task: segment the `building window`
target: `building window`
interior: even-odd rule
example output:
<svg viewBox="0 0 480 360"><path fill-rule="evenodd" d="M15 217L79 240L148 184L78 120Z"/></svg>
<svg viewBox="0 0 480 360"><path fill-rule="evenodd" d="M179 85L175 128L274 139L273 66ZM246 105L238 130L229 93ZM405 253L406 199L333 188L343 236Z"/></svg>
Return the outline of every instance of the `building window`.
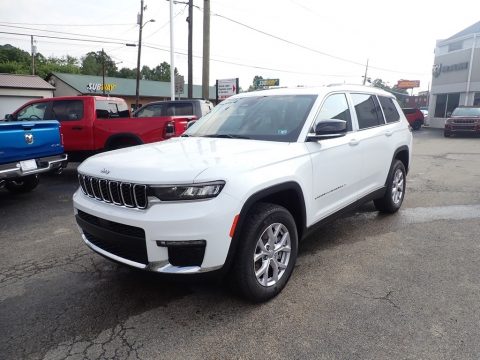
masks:
<svg viewBox="0 0 480 360"><path fill-rule="evenodd" d="M449 117L455 108L458 107L460 98L460 93L453 93L449 94L437 94L436 99L435 111L434 116L438 118L442 118Z"/></svg>
<svg viewBox="0 0 480 360"><path fill-rule="evenodd" d="M459 42L455 42L448 45L448 52L456 51L457 50L461 50L463 47L463 41L457 41Z"/></svg>
<svg viewBox="0 0 480 360"><path fill-rule="evenodd" d="M474 96L474 98L473 105L476 106L480 106L480 92L476 92Z"/></svg>

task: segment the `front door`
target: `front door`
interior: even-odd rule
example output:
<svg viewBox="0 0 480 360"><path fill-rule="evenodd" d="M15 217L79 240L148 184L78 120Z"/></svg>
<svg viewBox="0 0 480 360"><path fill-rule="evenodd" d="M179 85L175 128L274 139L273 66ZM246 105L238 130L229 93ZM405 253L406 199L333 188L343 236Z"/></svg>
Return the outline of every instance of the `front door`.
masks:
<svg viewBox="0 0 480 360"><path fill-rule="evenodd" d="M358 180L362 170L362 160L361 153L357 151L357 133L352 126L351 112L345 94L341 93L335 93L326 98L316 119L315 123L323 120L336 119L347 121L347 134L342 137L311 142L307 142L306 145L311 155L313 174L313 210L314 215L313 222L317 222L358 199L359 187Z"/></svg>

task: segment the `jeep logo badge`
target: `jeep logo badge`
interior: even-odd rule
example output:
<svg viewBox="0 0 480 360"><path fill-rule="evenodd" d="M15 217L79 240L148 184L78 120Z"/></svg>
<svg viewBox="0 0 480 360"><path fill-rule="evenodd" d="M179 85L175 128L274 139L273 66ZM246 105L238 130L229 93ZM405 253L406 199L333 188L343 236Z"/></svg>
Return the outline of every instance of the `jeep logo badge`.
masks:
<svg viewBox="0 0 480 360"><path fill-rule="evenodd" d="M432 70L432 74L434 77L438 77L440 74L442 70L442 64L435 64L434 66L433 64Z"/></svg>
<svg viewBox="0 0 480 360"><path fill-rule="evenodd" d="M31 144L35 141L34 140L33 134L29 133L26 133L25 136L25 141L27 144Z"/></svg>
<svg viewBox="0 0 480 360"><path fill-rule="evenodd" d="M104 168L104 169L101 170L101 173L108 175L110 172L109 170Z"/></svg>

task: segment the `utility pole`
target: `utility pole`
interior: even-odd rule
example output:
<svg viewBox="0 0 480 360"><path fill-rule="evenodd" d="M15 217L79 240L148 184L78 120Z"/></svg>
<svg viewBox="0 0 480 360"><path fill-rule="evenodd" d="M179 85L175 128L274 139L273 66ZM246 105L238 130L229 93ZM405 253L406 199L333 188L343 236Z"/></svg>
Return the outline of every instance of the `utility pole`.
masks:
<svg viewBox="0 0 480 360"><path fill-rule="evenodd" d="M188 98L191 99L193 98L193 44L192 46L193 38L193 0L189 0L189 5L188 3L189 8L188 23Z"/></svg>
<svg viewBox="0 0 480 360"><path fill-rule="evenodd" d="M174 47L173 18L173 0L170 0L170 74L171 96L171 101L175 100L175 75L174 54Z"/></svg>
<svg viewBox="0 0 480 360"><path fill-rule="evenodd" d="M369 59L367 59L366 67L365 69L365 73L363 81L363 85L365 85L367 80L367 75L368 69Z"/></svg>
<svg viewBox="0 0 480 360"><path fill-rule="evenodd" d="M141 50L142 38L143 18L144 4L144 0L141 0L141 6L140 13L137 18L137 22L139 26L139 40L138 47L137 62L136 83L136 91L135 106L135 110L138 109L139 99L139 94L140 72L140 68Z"/></svg>
<svg viewBox="0 0 480 360"><path fill-rule="evenodd" d="M202 83L202 98L209 100L209 72L210 50L210 0L204 0L204 6L203 29L203 60Z"/></svg>
<svg viewBox="0 0 480 360"><path fill-rule="evenodd" d="M103 96L105 96L105 53L103 47L102 49L102 88Z"/></svg>
<svg viewBox="0 0 480 360"><path fill-rule="evenodd" d="M34 38L32 34L31 36L31 53L32 59L31 57L32 66L31 64L32 70L32 75L35 75L35 56L36 50L34 44Z"/></svg>

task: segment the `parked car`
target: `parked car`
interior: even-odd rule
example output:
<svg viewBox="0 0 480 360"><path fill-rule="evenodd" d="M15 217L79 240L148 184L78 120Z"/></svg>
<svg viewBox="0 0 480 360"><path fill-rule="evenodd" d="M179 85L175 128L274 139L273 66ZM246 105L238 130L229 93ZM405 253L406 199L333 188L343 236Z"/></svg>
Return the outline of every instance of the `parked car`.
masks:
<svg viewBox="0 0 480 360"><path fill-rule="evenodd" d="M183 99L185 100L163 101L152 102L145 105L133 113L133 117L141 118L146 117L162 120L166 118L170 121L169 126L175 129L174 133L176 134L181 133L198 119L207 114L213 109L213 105L209 100L191 99Z"/></svg>
<svg viewBox="0 0 480 360"><path fill-rule="evenodd" d="M444 129L444 136L449 137L452 135L462 133L476 133L476 134L480 133L480 106L459 106L453 111L451 115L446 121Z"/></svg>
<svg viewBox="0 0 480 360"><path fill-rule="evenodd" d="M120 98L95 96L75 96L73 97L60 97L30 101L12 114L7 117L12 120L25 120L56 119L61 122L65 151L69 154L71 161L78 161L99 152L164 140L181 134L185 130L188 117L182 116L168 116L154 119L136 118L131 118L128 106L124 100ZM171 123L183 123L183 126L172 127Z"/></svg>
<svg viewBox="0 0 480 360"><path fill-rule="evenodd" d="M63 153L64 151L61 138L58 121L18 121L14 122L6 121L0 121L0 187L4 187L11 192L18 193L27 192L32 190L38 185L39 181L38 174L50 171L59 171L67 165L67 155Z"/></svg>
<svg viewBox="0 0 480 360"><path fill-rule="evenodd" d="M424 115L422 111L420 109L416 108L404 108L402 109L411 127L415 130L419 130L424 123Z"/></svg>
<svg viewBox="0 0 480 360"><path fill-rule="evenodd" d="M79 189L73 196L75 216L84 241L91 249L108 258L135 268L179 276L217 271L221 275L229 274L242 295L253 301L265 301L278 294L286 284L295 266L299 240L339 214L371 199L379 211L394 214L402 205L411 155L412 135L407 121L394 97L386 91L369 87L340 85L320 88L278 89L238 94L222 102L188 129L182 136L165 142L100 154L89 158L78 167Z"/></svg>

